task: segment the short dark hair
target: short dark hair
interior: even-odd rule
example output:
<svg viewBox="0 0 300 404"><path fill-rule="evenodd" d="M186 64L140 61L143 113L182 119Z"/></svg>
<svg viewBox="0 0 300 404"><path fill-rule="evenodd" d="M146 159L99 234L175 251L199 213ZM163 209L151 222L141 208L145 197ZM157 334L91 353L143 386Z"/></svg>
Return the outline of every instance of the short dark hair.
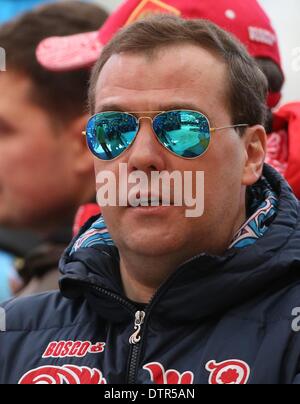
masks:
<svg viewBox="0 0 300 404"><path fill-rule="evenodd" d="M49 72L36 61L35 50L40 41L51 36L62 36L91 31L98 29L109 15L97 5L76 1L62 1L41 6L20 16L16 19L1 26L0 31L0 46L6 50L6 59L7 71L12 71L29 78L32 83L30 100L45 110L57 120L67 123L76 117L86 112L86 98L88 82L90 72L87 68L71 72Z"/></svg>
<svg viewBox="0 0 300 404"><path fill-rule="evenodd" d="M147 54L151 56L158 49L171 45L181 43L191 43L210 51L228 65L228 89L229 109L231 113L233 124L247 123L251 125L260 124L264 125L267 112L266 101L268 86L266 78L255 61L248 53L245 47L235 38L214 24L205 20L184 20L178 17L160 15L141 20L120 31L104 49L92 72L89 90L89 102L90 110L93 114L95 110L95 88L101 70L111 56L125 52L137 54Z"/></svg>

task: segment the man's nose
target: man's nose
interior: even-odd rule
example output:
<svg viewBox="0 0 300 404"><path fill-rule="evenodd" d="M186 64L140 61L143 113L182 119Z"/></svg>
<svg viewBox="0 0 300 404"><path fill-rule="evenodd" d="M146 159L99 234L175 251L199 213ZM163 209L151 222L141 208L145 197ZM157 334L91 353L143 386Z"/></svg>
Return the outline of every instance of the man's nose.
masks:
<svg viewBox="0 0 300 404"><path fill-rule="evenodd" d="M139 131L136 137L134 142L129 151L128 162L128 168L130 172L138 170L145 172L157 171L162 172L160 171L166 170L166 157L165 153L169 153L165 149L159 142L153 130L152 126L152 122L150 118L140 118L140 124Z"/></svg>

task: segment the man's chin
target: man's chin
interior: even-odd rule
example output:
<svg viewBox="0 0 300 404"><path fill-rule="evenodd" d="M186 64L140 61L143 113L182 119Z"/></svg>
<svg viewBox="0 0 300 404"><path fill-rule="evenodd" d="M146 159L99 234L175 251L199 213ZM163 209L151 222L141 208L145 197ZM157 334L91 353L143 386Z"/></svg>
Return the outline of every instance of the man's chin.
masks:
<svg viewBox="0 0 300 404"><path fill-rule="evenodd" d="M173 233L167 232L162 232L152 231L149 229L139 229L139 231L134 231L127 237L125 242L123 245L124 249L129 250L133 253L139 255L147 257L151 257L166 256L177 252L182 249L182 241L175 238Z"/></svg>

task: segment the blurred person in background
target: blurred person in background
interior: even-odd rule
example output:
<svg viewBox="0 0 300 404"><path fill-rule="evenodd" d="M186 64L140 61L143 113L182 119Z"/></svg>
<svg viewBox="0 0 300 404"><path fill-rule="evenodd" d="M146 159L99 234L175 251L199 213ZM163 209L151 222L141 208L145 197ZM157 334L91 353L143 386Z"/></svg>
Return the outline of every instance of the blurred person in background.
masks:
<svg viewBox="0 0 300 404"><path fill-rule="evenodd" d="M266 126L268 136L268 149L266 161L277 169L284 175L292 187L297 197L300 198L300 103L294 103L283 106L273 114L274 109L279 103L284 80L277 35L266 13L256 0L219 0L212 4L211 0L192 1L178 0L163 0L155 1L147 0L125 0L109 18L99 33L94 32L94 41L85 41L82 37L56 38L49 38L41 43L37 53L40 63L48 69L53 70L70 70L93 64L101 52L102 46L106 44L120 28L149 15L162 13L181 16L185 18L202 18L210 20L237 37L247 48L249 52L256 60L268 79L269 92L266 100L269 108L269 116ZM89 38L93 38L92 32Z"/></svg>
<svg viewBox="0 0 300 404"><path fill-rule="evenodd" d="M40 240L38 236L29 231L12 230L0 226L0 266L1 270L0 275L0 302L10 297L20 291L24 283L16 271L16 262L21 263L26 253L37 245ZM0 23L7 21L20 14L31 9L36 6L51 1L49 0L2 0L0 10Z"/></svg>
<svg viewBox="0 0 300 404"><path fill-rule="evenodd" d="M27 285L21 294L36 293L58 287L58 260L62 252L72 237L72 226L75 213L80 205L94 200L94 181L92 160L87 150L82 133L87 118L86 107L86 97L89 69L84 68L70 73L54 73L44 69L36 60L35 51L37 44L44 38L54 35L67 35L94 30L108 18L106 12L94 4L77 1L63 1L39 7L0 27L0 46L6 50L6 71L0 73L0 154L0 224L11 229L28 229L39 235L43 241L33 250L28 248L22 272Z"/></svg>
<svg viewBox="0 0 300 404"><path fill-rule="evenodd" d="M278 170L288 181L298 199L300 199L300 102L292 102L281 106L278 110L275 110L271 116L271 124L269 127L268 145L266 162Z"/></svg>

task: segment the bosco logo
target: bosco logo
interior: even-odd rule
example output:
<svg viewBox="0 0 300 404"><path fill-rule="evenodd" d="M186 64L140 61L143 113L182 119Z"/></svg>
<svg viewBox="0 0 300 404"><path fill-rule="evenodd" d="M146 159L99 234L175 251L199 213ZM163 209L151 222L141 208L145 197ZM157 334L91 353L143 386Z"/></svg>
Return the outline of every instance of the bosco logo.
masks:
<svg viewBox="0 0 300 404"><path fill-rule="evenodd" d="M105 343L101 342L94 344L88 341L60 341L58 342L54 341L50 342L44 353L42 357L45 358L60 358L71 357L82 358L89 354L93 354L102 353L105 348Z"/></svg>

